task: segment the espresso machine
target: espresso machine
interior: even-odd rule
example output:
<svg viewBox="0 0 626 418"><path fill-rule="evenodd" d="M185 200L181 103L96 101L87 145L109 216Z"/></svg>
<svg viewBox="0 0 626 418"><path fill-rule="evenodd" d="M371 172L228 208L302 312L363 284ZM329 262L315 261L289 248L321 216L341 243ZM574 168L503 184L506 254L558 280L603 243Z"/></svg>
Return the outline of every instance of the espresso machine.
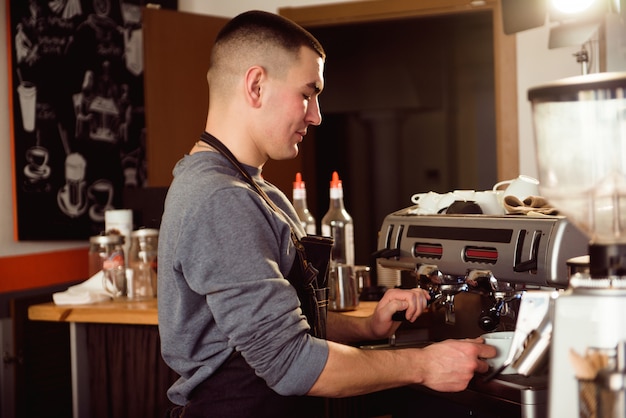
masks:
<svg viewBox="0 0 626 418"><path fill-rule="evenodd" d="M474 214L452 214L420 215L413 206L386 215L381 228L378 243L377 262L381 267L399 270L414 277L415 281L411 287L419 287L427 290L431 296L431 303L445 309L445 324L454 325L457 321L455 298L469 292L484 295L490 302L476 319L478 326L484 333L498 329L501 317L529 290L564 289L568 286L567 260L587 253L587 238L563 216L490 215Z"/></svg>
<svg viewBox="0 0 626 418"><path fill-rule="evenodd" d="M382 268L401 270L403 286L425 288L431 296L429 311L418 318L419 325L428 328L427 340L431 342L452 338L472 338L491 331L515 330L512 346L522 348L530 332L538 327L554 292L562 292L568 285L568 273L567 260L586 254L588 238L563 216L492 215L474 214L420 214L416 207L408 207L387 215L380 229L375 262ZM535 376L526 376L518 374L477 376L463 394L434 394L434 396L449 396L448 403L463 402L470 414L480 410L498 411L498 416L533 418L547 417L548 376L544 368ZM397 334L395 344L399 345L403 337ZM511 354L520 351L512 348Z"/></svg>
<svg viewBox="0 0 626 418"><path fill-rule="evenodd" d="M588 271L578 272L570 278L568 288L555 299L550 314L552 325L550 349L549 396L549 418L624 416L624 361L623 346L626 339L626 73L599 73L564 79L528 90L528 97L531 101L541 194L587 237L589 261ZM616 402L602 402L597 395L604 375L604 392L611 394L610 378L618 382L613 398ZM607 412L607 403L622 409ZM600 362L589 362L589 358L599 358ZM587 370L592 363L596 369Z"/></svg>

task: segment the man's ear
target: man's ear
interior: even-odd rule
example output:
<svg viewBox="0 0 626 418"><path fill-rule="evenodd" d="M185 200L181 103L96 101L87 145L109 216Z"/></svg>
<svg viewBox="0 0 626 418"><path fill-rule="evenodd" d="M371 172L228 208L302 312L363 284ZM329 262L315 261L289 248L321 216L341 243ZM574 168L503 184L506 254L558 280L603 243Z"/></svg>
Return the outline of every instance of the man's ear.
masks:
<svg viewBox="0 0 626 418"><path fill-rule="evenodd" d="M260 106L261 102L261 90L263 82L266 78L266 74L265 69L259 66L255 66L248 69L245 76L245 87L246 99L252 106L256 107Z"/></svg>

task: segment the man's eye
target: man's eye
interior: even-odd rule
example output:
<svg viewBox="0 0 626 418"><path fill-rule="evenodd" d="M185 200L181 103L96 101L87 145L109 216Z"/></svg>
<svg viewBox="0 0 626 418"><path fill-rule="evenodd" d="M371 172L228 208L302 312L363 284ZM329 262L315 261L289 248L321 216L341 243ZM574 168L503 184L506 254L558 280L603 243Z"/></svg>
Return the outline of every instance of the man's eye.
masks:
<svg viewBox="0 0 626 418"><path fill-rule="evenodd" d="M311 95L303 94L303 98L308 101L309 101L313 98L312 97Z"/></svg>

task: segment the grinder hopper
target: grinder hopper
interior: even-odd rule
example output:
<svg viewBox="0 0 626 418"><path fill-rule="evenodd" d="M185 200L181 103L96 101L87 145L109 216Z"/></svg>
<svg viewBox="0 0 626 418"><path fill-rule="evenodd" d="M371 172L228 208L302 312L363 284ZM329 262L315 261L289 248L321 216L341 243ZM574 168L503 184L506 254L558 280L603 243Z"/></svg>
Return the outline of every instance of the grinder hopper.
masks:
<svg viewBox="0 0 626 418"><path fill-rule="evenodd" d="M589 238L589 274L578 273L569 280L570 288L555 299L551 315L552 323L550 355L549 418L581 416L579 386L580 378L570 359L573 353L603 352L609 357L626 338L626 73L599 73L565 79L530 89L528 95L532 105L534 130L541 194Z"/></svg>
<svg viewBox="0 0 626 418"><path fill-rule="evenodd" d="M575 225L589 237L592 246L614 249L626 244L626 73L599 73L565 79L529 90L528 95L532 105L534 129L540 184L540 193ZM592 276L600 268L604 260L596 259L592 261ZM598 271L605 276L607 272Z"/></svg>

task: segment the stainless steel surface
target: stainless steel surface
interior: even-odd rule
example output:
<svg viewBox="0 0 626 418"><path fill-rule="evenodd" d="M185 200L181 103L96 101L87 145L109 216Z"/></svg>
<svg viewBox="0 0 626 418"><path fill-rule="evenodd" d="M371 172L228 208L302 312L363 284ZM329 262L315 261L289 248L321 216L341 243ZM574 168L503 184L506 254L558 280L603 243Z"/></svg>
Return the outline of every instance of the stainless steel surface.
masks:
<svg viewBox="0 0 626 418"><path fill-rule="evenodd" d="M345 265L334 265L330 267L328 276L329 296L329 309L333 311L347 311L356 309L359 303L359 295L357 278L355 274L353 266Z"/></svg>
<svg viewBox="0 0 626 418"><path fill-rule="evenodd" d="M559 216L533 217L522 215L491 216L487 215L413 215L411 207L389 214L382 223L377 249L400 249L400 256L379 261L384 267L408 270L414 270L423 264L437 265L442 272L452 275L464 276L471 270L488 270L498 279L513 283L554 287L566 287L568 283L566 261L570 258L587 254L588 239L564 218Z"/></svg>
<svg viewBox="0 0 626 418"><path fill-rule="evenodd" d="M428 333L430 341L439 341L449 338L475 337L489 331L515 330L515 334L507 360L510 364L524 353L522 364L525 375L517 374L477 376L468 389L461 394L445 395L452 399L464 399L464 403L489 404L497 408L515 405L514 414L524 417L547 417L548 376L544 367L546 337L549 345L549 323L541 325L548 311L549 302L556 292L567 287L569 282L567 260L587 254L588 248L587 237L561 216L532 217L523 215L417 215L412 206L388 215L383 222L379 236L378 253L388 255L377 260L385 268L396 269L415 279L415 285L428 290L435 302L431 304L428 313ZM525 344L532 341L535 348L529 352L524 351Z"/></svg>
<svg viewBox="0 0 626 418"><path fill-rule="evenodd" d="M519 373L526 376L531 376L546 370L548 365L549 353L553 326L551 315L547 313L539 325L528 333L519 353L513 360L513 365Z"/></svg>
<svg viewBox="0 0 626 418"><path fill-rule="evenodd" d="M582 255L584 256L575 257L567 260L568 272L569 279L577 273L589 273L589 266L590 262L589 255Z"/></svg>
<svg viewBox="0 0 626 418"><path fill-rule="evenodd" d="M572 289L555 300L554 326L552 335L549 390L550 390L549 412L550 418L579 416L579 390L577 372L571 360L571 352L575 352L582 356L586 356L590 349L610 352L615 350L618 344L626 340L626 327L623 322L626 317L626 290L612 290L602 289L597 293L587 290L583 292Z"/></svg>

